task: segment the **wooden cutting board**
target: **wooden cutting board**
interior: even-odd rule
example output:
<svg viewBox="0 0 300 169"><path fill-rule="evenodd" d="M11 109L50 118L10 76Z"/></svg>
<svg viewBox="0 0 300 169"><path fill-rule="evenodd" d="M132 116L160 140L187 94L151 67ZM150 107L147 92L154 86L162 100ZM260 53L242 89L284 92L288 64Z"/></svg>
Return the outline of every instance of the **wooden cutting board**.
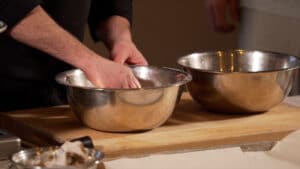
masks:
<svg viewBox="0 0 300 169"><path fill-rule="evenodd" d="M145 154L169 151L180 151L211 148L265 141L277 141L292 131L300 128L300 108L283 103L264 113L253 115L230 115L210 113L204 110L196 103L191 98L189 94L185 93L171 118L162 126L150 131L135 133L106 133L87 128L77 121L73 114L67 106L54 107L5 113L0 113L0 127L13 132L24 140L39 145L46 145L62 143L66 140L88 135L92 137L94 143L97 149L104 151L107 156L111 157L129 155Z"/></svg>

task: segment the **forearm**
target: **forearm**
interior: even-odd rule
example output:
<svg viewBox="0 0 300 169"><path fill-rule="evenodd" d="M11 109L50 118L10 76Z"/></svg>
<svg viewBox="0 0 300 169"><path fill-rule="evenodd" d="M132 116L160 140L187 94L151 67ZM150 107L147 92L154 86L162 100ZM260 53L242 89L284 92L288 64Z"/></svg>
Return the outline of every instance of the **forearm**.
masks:
<svg viewBox="0 0 300 169"><path fill-rule="evenodd" d="M106 45L107 47L111 49L116 41L132 41L132 38L130 29L130 25L129 21L125 18L120 16L112 16L109 18L104 22L99 24L98 35L103 41Z"/></svg>
<svg viewBox="0 0 300 169"><path fill-rule="evenodd" d="M88 61L94 58L96 54L90 50L70 34L64 30L53 21L39 5L27 15L24 19L11 29L10 34L13 38L34 48L38 49L72 65L79 68L83 68L88 67Z"/></svg>
<svg viewBox="0 0 300 169"><path fill-rule="evenodd" d="M100 38L103 40L110 52L110 56L112 60L118 63L125 64L123 63L138 65L146 65L148 64L142 53L138 50L132 39L130 28L130 24L128 20L124 17L115 15L109 18L105 21L99 25L99 29L98 33Z"/></svg>
<svg viewBox="0 0 300 169"><path fill-rule="evenodd" d="M131 69L121 64L110 61L99 56L85 46L70 34L57 25L46 13L42 8L38 6L33 10L15 26L8 32L14 39L47 53L57 58L83 70L86 76L96 87L105 88L133 88L140 87L138 80L135 77Z"/></svg>

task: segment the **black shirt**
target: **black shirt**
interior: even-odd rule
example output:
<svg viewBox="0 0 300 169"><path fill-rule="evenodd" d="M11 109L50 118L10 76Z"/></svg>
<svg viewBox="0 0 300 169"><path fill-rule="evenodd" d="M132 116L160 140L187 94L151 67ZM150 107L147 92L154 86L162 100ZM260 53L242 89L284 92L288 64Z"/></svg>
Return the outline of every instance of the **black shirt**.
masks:
<svg viewBox="0 0 300 169"><path fill-rule="evenodd" d="M7 111L16 109L38 107L56 105L65 103L65 94L62 86L59 86L54 79L56 74L71 68L71 66L54 58L42 52L16 41L3 32L0 36L0 76L1 80L0 85L0 111ZM25 17L28 12L38 5L41 5L52 18L61 26L80 40L83 40L84 26L88 22L93 38L98 40L95 34L96 26L102 21L113 15L119 15L131 20L131 14L132 8L131 0L46 0L42 1L38 0L0 0L0 20L7 24L8 28L12 27Z"/></svg>

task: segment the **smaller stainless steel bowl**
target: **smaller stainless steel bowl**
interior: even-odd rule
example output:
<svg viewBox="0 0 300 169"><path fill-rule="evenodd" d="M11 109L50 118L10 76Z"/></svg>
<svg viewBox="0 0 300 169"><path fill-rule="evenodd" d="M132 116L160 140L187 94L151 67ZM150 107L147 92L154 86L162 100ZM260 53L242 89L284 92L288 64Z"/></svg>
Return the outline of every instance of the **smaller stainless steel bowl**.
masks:
<svg viewBox="0 0 300 169"><path fill-rule="evenodd" d="M91 85L81 70L72 70L64 72L58 75L56 79L58 83L65 85L67 89L69 103L73 111L77 116L79 120L83 122L87 126L91 128L103 131L122 132L145 130L152 129L161 125L169 118L173 111L179 94L179 87L185 84L191 80L191 76L183 71L171 68L159 68L151 66L135 66L131 68L143 87L139 89L118 89L96 88Z"/></svg>
<svg viewBox="0 0 300 169"><path fill-rule="evenodd" d="M278 104L287 96L290 91L299 65L299 61L297 57L286 54L262 51L229 50L227 51L223 51L195 53L185 56L178 59L178 64L182 66L185 70L191 74L193 78L192 82L188 84L188 89L194 100L201 104L205 108L211 111L231 113L254 113L266 111Z"/></svg>
<svg viewBox="0 0 300 169"><path fill-rule="evenodd" d="M42 166L38 166L31 164L33 159L44 158L40 155L44 153L49 153L53 152L53 150L60 148L58 147L37 147L37 148L22 150L16 153L11 157L12 166L18 169L79 169L74 167L68 166L64 167L48 168ZM87 163L83 164L82 169L96 169L98 168L98 164L102 161L104 157L103 153L94 149L92 149L86 148L89 156L89 159Z"/></svg>

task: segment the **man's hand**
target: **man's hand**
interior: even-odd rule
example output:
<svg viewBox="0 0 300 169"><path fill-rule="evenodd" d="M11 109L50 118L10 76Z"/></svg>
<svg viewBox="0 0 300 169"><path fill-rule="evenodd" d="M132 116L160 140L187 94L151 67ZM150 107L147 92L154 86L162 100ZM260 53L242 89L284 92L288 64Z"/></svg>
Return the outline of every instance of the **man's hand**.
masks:
<svg viewBox="0 0 300 169"><path fill-rule="evenodd" d="M45 52L84 71L87 77L96 87L107 88L136 88L140 86L131 69L123 65L108 60L96 54L85 46L70 34L63 29L52 20L40 6L38 6L27 15L24 19L11 29L9 33L11 37L23 43Z"/></svg>
<svg viewBox="0 0 300 169"><path fill-rule="evenodd" d="M95 86L103 88L139 88L141 87L139 82L135 77L133 73L130 68L122 64L113 62L98 56L95 56L94 60L89 60L91 63L83 67L83 71L84 71L87 77Z"/></svg>
<svg viewBox="0 0 300 169"><path fill-rule="evenodd" d="M128 21L128 20L123 17L119 16L112 16L104 22L100 24L98 33L100 38L104 41L110 52L111 57L115 62L123 64L125 63L129 64L140 65L146 65L148 64L146 60L139 50L138 50L131 37L130 25Z"/></svg>
<svg viewBox="0 0 300 169"><path fill-rule="evenodd" d="M206 0L206 4L207 10L213 25L213 27L215 31L224 32L230 32L234 30L235 28L234 24L230 23L227 18L226 15L227 10L229 7L229 15L233 22L239 22L239 13L238 0Z"/></svg>
<svg viewBox="0 0 300 169"><path fill-rule="evenodd" d="M148 64L146 60L140 52L132 41L117 41L119 42L115 42L112 48L111 53L111 57L113 60L114 61L118 63L124 64L124 63L136 65L146 65Z"/></svg>

